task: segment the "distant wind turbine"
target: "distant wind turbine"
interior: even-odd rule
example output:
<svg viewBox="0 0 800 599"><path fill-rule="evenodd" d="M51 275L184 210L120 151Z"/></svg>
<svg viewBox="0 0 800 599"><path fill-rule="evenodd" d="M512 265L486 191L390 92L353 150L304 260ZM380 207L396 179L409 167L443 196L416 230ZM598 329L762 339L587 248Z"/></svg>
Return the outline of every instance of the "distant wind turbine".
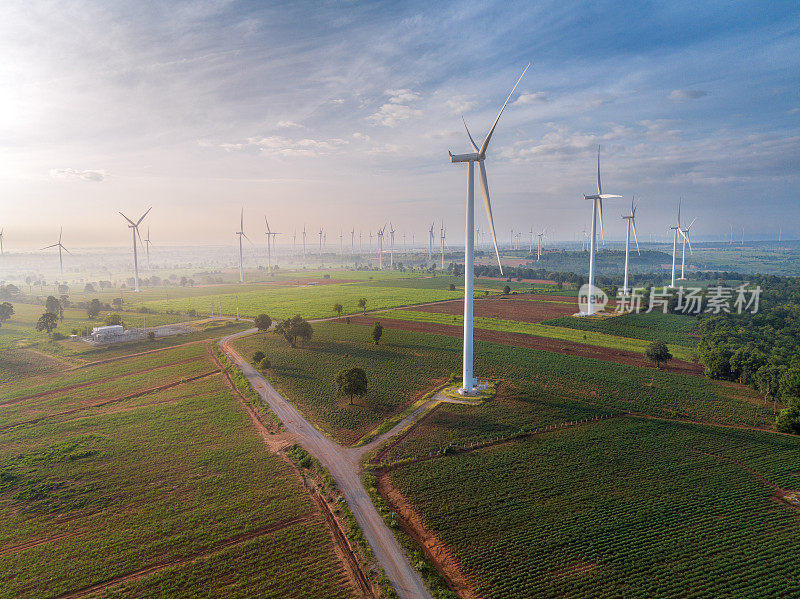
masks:
<svg viewBox="0 0 800 599"><path fill-rule="evenodd" d="M45 247L41 250L48 249L54 247L59 247L59 253L60 275L63 279L63 265L62 250L65 251L71 255L71 253L62 243L63 226L61 228L59 234L58 242L54 244Z"/></svg>
<svg viewBox="0 0 800 599"><path fill-rule="evenodd" d="M151 244L149 227L148 225L146 238L144 240L146 251L147 266L149 270L150 268L149 248Z"/></svg>
<svg viewBox="0 0 800 599"><path fill-rule="evenodd" d="M685 254L686 244L689 244L690 253L693 255L693 251L691 245L689 237L689 232L691 228L696 220L696 217L686 228L682 230L683 240L682 256L681 271L681 275L680 280L685 280Z"/></svg>
<svg viewBox="0 0 800 599"><path fill-rule="evenodd" d="M268 269L268 275L272 275L271 252L271 246L274 245L275 237L279 234L276 232L274 232L270 229L266 215L265 216L265 222L266 230L265 234L267 239L267 247Z"/></svg>
<svg viewBox="0 0 800 599"><path fill-rule="evenodd" d="M637 252L640 255L638 240L635 227L635 213L639 203L634 204L634 199L632 198L630 215L622 216L622 219L628 221L627 231L626 236L625 255L624 282L623 289L623 295L627 295L629 291L628 281L629 263L629 242L631 230L633 231Z"/></svg>
<svg viewBox="0 0 800 599"><path fill-rule="evenodd" d="M464 299L464 328L462 385L460 392L465 395L476 392L477 381L473 376L473 294L474 272L474 165L478 163L481 188L483 193L484 203L501 274L502 270L491 208L488 184L484 162L487 150L494 131L505 108L520 81L530 65L527 65L508 96L480 147L476 144L469 131L465 121L463 122L475 153L454 155L450 152L451 163L468 163L468 188L466 212L464 277L465 281Z"/></svg>
<svg viewBox="0 0 800 599"><path fill-rule="evenodd" d="M429 232L429 240L428 257L428 261L431 261L432 257L432 250L435 239L434 233L434 229L435 223L432 223Z"/></svg>
<svg viewBox="0 0 800 599"><path fill-rule="evenodd" d="M389 234L390 232L390 269L393 269L393 261L394 241L394 237L395 231L390 221L389 225L390 229Z"/></svg>
<svg viewBox="0 0 800 599"><path fill-rule="evenodd" d="M675 287L676 262L677 240L678 233L685 239L685 234L682 229L680 220L682 197L679 201L677 216L677 221L675 226L669 227L673 232L673 252L672 259L671 282L671 287Z"/></svg>
<svg viewBox="0 0 800 599"><path fill-rule="evenodd" d="M141 238L138 227L152 208L151 206L135 223L121 212L118 213L129 223L128 226L132 231L133 243L134 265L135 293L140 291L139 285L138 266L137 245L136 240L138 236L141 242Z"/></svg>
<svg viewBox="0 0 800 599"><path fill-rule="evenodd" d="M537 245L537 261L539 261L541 256L541 252L542 240L545 235L545 231L544 229L539 233L537 233L538 240Z"/></svg>
<svg viewBox="0 0 800 599"><path fill-rule="evenodd" d="M604 244L604 236L602 214L602 203L603 199L619 198L622 196L610 194L602 194L600 170L600 146L598 146L597 165L597 194L591 195L584 195L585 200L593 200L593 210L589 251L590 253L589 276L589 288L587 314L590 316L594 314L594 294L593 290L596 246L596 227L598 215L600 222L601 238Z"/></svg>
<svg viewBox="0 0 800 599"><path fill-rule="evenodd" d="M246 235L243 230L243 207L241 211L240 222L240 230L235 233L239 238L239 250L240 258L239 263L240 279L240 283L244 283L243 270L243 258L242 237L246 238L250 241Z"/></svg>
<svg viewBox="0 0 800 599"><path fill-rule="evenodd" d="M445 247L446 229L444 228L443 221L440 230L440 234L441 256L441 267L444 272L445 269L444 251Z"/></svg>
<svg viewBox="0 0 800 599"><path fill-rule="evenodd" d="M382 262L383 246L383 242L386 225L378 230L377 235L378 241L379 263L379 270L382 270ZM370 232L370 238L372 238L372 234Z"/></svg>
<svg viewBox="0 0 800 599"><path fill-rule="evenodd" d="M4 254L3 245L4 229L0 228L0 255Z"/></svg>

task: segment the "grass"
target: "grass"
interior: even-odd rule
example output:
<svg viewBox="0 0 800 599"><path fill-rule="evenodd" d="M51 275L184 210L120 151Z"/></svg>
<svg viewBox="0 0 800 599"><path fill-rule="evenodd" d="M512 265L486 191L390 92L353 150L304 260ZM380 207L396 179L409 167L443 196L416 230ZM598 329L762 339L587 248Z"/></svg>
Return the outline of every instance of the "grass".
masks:
<svg viewBox="0 0 800 599"><path fill-rule="evenodd" d="M307 596L351 597L353 593L326 526L292 468L265 449L246 414L238 407L219 374L98 409L81 409L64 418L53 412L81 403L77 391L59 391L52 372L28 386L28 390L45 387L55 392L43 398L25 400L11 408L47 412L52 416L34 425L17 426L0 430L0 545L9 550L0 553L0 597L55 596L160 564L160 569L109 591L126 596L196 596L199 588L209 595L282 597L299 592ZM184 365L174 363L205 349L199 344L72 371L64 378L65 382L90 381L97 392L82 397L93 401L107 392L120 393L186 377L185 369L210 370L216 366L202 353ZM0 427L15 422L10 406L0 406ZM294 519L298 522L272 532L261 529ZM111 372L120 377L112 383L106 379ZM157 366L159 375L142 371Z"/></svg>
<svg viewBox="0 0 800 599"><path fill-rule="evenodd" d="M435 386L444 382L461 364L461 340L447 336L386 329L379 345L372 343L369 326L345 325L344 321L315 323L312 341L305 347L292 348L274 332L248 336L234 342L234 347L248 360L256 350L264 351L273 364L267 376L303 413L334 438L345 443L353 443L391 417L403 411ZM478 377L499 378L522 385L520 392L538 401L540 397L557 402L579 402L596 412L632 410L660 416L762 426L771 425L772 415L768 407L748 401L756 396L745 389L734 389L703 378L641 367L478 341L475 345L475 372ZM365 370L369 383L368 395L351 406L345 398L336 398L334 379L338 370L357 365ZM507 426L516 425L512 417ZM524 419L515 426L523 426Z"/></svg>
<svg viewBox="0 0 800 599"><path fill-rule="evenodd" d="M565 317L547 320L542 323L544 325L567 328L590 332L597 332L622 337L650 341L661 339L677 350L676 346L695 350L698 344L697 329L697 320L690 316L657 312L643 313L636 314L632 313L608 318L579 318Z"/></svg>
<svg viewBox="0 0 800 599"><path fill-rule="evenodd" d="M587 329L574 329L540 323L531 323L483 317L473 317L473 328L513 333L520 333L613 349L629 351L644 354L650 341L624 336L614 335ZM452 325L463 326L463 316L434 313L412 310L390 310L379 314L387 318ZM669 347L674 357L687 361L693 361L696 353L689 348L673 344ZM581 321L586 319L571 318L572 320ZM557 321L564 321L568 318L562 318Z"/></svg>
<svg viewBox="0 0 800 599"><path fill-rule="evenodd" d="M409 498L429 528L452 550L465 572L477 582L477 592L485 597L712 596L797 596L800 592L796 554L789 550L800 532L797 510L775 499L773 489L734 460L739 460L776 485L794 485L800 439L766 433L620 418L557 431L503 445L402 466L391 472L391 482Z"/></svg>

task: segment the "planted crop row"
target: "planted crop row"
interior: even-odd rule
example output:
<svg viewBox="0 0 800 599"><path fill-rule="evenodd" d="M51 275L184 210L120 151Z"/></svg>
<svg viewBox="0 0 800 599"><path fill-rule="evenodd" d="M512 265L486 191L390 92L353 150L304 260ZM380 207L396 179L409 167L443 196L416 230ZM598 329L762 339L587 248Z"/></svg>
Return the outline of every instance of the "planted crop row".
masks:
<svg viewBox="0 0 800 599"><path fill-rule="evenodd" d="M800 579L786 572L796 572L800 557L787 550L800 532L796 509L774 501L774 489L736 462L701 453L702 448L722 450L751 467L773 460L771 469L760 474L772 483L790 477L800 441L787 437L776 443L775 435L691 425L638 420L623 417L553 432L488 449L401 466L390 474L392 482L413 502L428 526L452 549L468 574L478 579L478 592L488 597L713 596L796 596L800 591Z"/></svg>

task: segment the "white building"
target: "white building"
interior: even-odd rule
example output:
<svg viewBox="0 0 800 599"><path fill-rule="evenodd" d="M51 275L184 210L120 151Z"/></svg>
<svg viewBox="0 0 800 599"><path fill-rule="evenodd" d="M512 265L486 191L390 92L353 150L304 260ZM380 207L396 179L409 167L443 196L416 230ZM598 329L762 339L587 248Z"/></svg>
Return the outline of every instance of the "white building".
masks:
<svg viewBox="0 0 800 599"><path fill-rule="evenodd" d="M112 325L108 326L93 327L92 334L93 341L104 341L122 336L124 333L124 329L122 325Z"/></svg>

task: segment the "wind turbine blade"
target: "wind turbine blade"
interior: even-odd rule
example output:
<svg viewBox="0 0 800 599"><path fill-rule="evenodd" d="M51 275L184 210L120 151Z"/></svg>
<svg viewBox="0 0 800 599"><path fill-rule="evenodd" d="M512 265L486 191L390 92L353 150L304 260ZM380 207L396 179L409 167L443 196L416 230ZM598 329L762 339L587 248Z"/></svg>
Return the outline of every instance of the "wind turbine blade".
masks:
<svg viewBox="0 0 800 599"><path fill-rule="evenodd" d="M133 226L136 226L136 223L135 223L121 212L119 212L120 215Z"/></svg>
<svg viewBox="0 0 800 599"><path fill-rule="evenodd" d="M598 195L602 195L601 185L600 166L600 145L598 145L597 164L597 185Z"/></svg>
<svg viewBox="0 0 800 599"><path fill-rule="evenodd" d="M492 238L501 275L503 275L502 265L500 259L492 213L486 172L484 162L482 161L478 161L480 169L480 178L485 207L490 227Z"/></svg>
<svg viewBox="0 0 800 599"><path fill-rule="evenodd" d="M640 255L640 251L638 241L638 239L635 226L635 219L631 218L631 224L633 232L637 250L637 254Z"/></svg>
<svg viewBox="0 0 800 599"><path fill-rule="evenodd" d="M695 222L696 222L697 218L695 217L691 222L689 226L687 228L687 232L692 227Z"/></svg>
<svg viewBox="0 0 800 599"><path fill-rule="evenodd" d="M479 149L470 132L467 125L463 115L462 113L462 120L464 123L466 131L474 149L477 151L475 152L479 151Z"/></svg>
<svg viewBox="0 0 800 599"><path fill-rule="evenodd" d="M256 245L247 237L247 235L243 232L240 234L245 237L252 245Z"/></svg>
<svg viewBox="0 0 800 599"><path fill-rule="evenodd" d="M602 202L602 198L598 198L598 210L599 218L601 233L602 244L604 245L604 230L603 226L602 207L603 206Z"/></svg>
<svg viewBox="0 0 800 599"><path fill-rule="evenodd" d="M54 244L41 248L42 250L47 249L54 247L56 247L60 244L56 243L58 244Z"/></svg>
<svg viewBox="0 0 800 599"><path fill-rule="evenodd" d="M479 151L480 156L484 156L496 126L508 102L512 96L516 88L524 75L530 66L530 62L525 68L512 89L500 110L494 122L481 147Z"/></svg>
<svg viewBox="0 0 800 599"><path fill-rule="evenodd" d="M139 238L140 244L144 245L144 244L141 237L138 226L134 227L135 230L138 238Z"/></svg>
<svg viewBox="0 0 800 599"><path fill-rule="evenodd" d="M680 218L681 208L682 198L680 198L679 201L678 212L677 219L677 223L680 228Z"/></svg>
<svg viewBox="0 0 800 599"><path fill-rule="evenodd" d="M62 245L61 244L61 248L69 254L72 255L70 251L65 247Z"/></svg>
<svg viewBox="0 0 800 599"><path fill-rule="evenodd" d="M693 251L692 249L691 242L688 235L687 235L683 230L679 229L678 230L686 241L689 247L691 255L692 254L693 256Z"/></svg>
<svg viewBox="0 0 800 599"><path fill-rule="evenodd" d="M142 216L137 222L136 225L138 226L144 219L152 208L152 205Z"/></svg>
<svg viewBox="0 0 800 599"><path fill-rule="evenodd" d="M267 231L267 234L270 234L271 232L266 215L265 216L265 223Z"/></svg>
<svg viewBox="0 0 800 599"><path fill-rule="evenodd" d="M60 244L62 240L63 230L63 225L60 229L59 238L59 244Z"/></svg>

